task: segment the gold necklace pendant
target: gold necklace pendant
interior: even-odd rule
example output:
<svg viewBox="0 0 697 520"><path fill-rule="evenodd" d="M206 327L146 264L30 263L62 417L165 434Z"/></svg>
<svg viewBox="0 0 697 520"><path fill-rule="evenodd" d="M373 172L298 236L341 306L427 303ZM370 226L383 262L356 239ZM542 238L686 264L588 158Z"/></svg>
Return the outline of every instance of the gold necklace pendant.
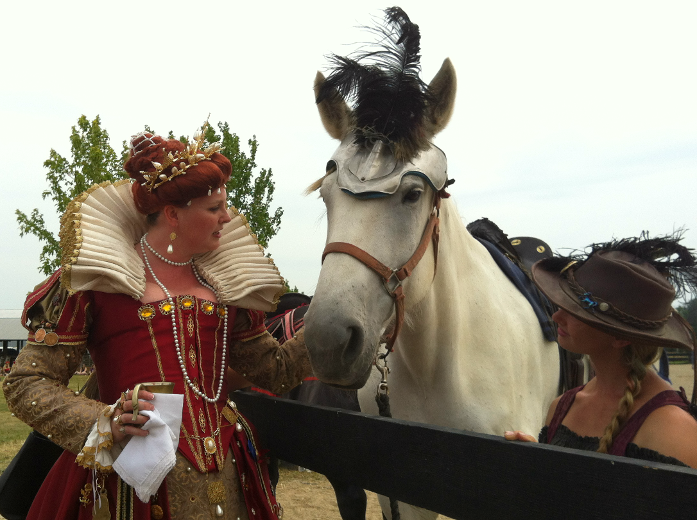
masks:
<svg viewBox="0 0 697 520"><path fill-rule="evenodd" d="M216 451L217 447L215 441L213 437L205 437L203 441L204 447L205 449L208 454L214 454Z"/></svg>

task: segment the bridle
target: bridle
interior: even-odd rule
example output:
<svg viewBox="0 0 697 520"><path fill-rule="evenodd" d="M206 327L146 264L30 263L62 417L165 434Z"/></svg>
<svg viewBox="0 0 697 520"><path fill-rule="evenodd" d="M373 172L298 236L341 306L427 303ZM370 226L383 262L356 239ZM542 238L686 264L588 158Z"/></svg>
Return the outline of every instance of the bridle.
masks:
<svg viewBox="0 0 697 520"><path fill-rule="evenodd" d="M422 258L431 242L433 243L434 261L434 277L437 266L439 237L439 222L441 200L450 196L446 189L451 181L435 194L431 214L425 228L418 246L408 261L401 267L397 269L391 269L362 249L352 244L344 242L334 242L327 244L322 255L322 264L329 253L342 253L354 257L381 277L386 291L394 300L396 317L394 329L387 338L385 353L377 355L374 364L382 376L377 388L376 400L380 416L392 418L389 402L389 392L387 382L387 375L390 371L387 365L387 357L393 350L394 344L401 329L404 318L404 301L405 297L402 284L403 280L409 277ZM390 496L391 517L395 519L401 518L397 500Z"/></svg>
<svg viewBox="0 0 697 520"><path fill-rule="evenodd" d="M433 242L434 260L434 274L437 264L439 236L439 219L441 200L450 196L445 187L435 194L432 211L419 244L412 256L403 266L397 269L391 269L362 249L352 244L344 242L334 242L327 244L322 255L322 263L329 253L341 253L349 255L357 259L381 277L385 288L394 301L396 315L395 326L386 343L387 353L392 352L394 344L401 329L404 318L404 301L405 297L402 285L403 280L410 276L428 248L429 243Z"/></svg>

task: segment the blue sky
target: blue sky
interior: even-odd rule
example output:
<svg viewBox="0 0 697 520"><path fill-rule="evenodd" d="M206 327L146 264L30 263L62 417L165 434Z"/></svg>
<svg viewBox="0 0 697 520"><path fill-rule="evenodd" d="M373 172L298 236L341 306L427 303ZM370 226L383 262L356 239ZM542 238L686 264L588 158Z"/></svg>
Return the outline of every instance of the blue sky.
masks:
<svg viewBox="0 0 697 520"><path fill-rule="evenodd" d="M435 141L448 155L450 176L458 180L451 190L465 223L486 215L511 235L533 235L545 239L554 249L579 248L595 241L649 232L666 233L685 226L687 246L697 247L697 69L695 60L697 5L693 2L592 1L587 2L404 1L400 5L422 29L423 78L428 82L448 56L458 72L458 94L453 119ZM336 145L324 132L313 103L312 82L316 71L326 68L328 52L345 54L370 36L356 28L388 6L374 2L247 2L241 7L232 2L15 2L4 8L7 25L2 33L4 79L0 84L0 179L0 221L2 309L20 309L26 292L43 278L37 270L40 245L34 237L19 238L14 210L40 208L57 232L58 217L40 195L46 187L43 165L51 148L68 155L70 129L82 114L92 119L99 114L115 148L147 124L161 133L192 134L210 112L212 121L225 121L244 140L255 134L260 144L257 163L273 170L277 188L275 202L285 210L281 231L268 247L284 277L310 295L315 288L326 229L323 204L314 195L303 197L304 188L320 176Z"/></svg>

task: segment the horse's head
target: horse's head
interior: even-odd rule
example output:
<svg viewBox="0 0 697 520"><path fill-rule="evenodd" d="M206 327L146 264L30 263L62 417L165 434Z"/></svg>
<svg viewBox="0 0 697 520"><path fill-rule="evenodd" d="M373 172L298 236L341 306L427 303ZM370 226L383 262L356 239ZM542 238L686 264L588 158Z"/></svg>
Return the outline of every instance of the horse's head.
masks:
<svg viewBox="0 0 697 520"><path fill-rule="evenodd" d="M434 205L448 183L446 158L442 151L431 143L432 137L446 126L452 112L456 88L455 71L448 58L429 86L422 83L418 76L418 31L401 10L394 8L387 11L389 22L397 28L393 33L385 26L380 30L392 46L381 55L373 51L364 55L375 59L380 66L373 64L365 66L347 58L333 58L340 66L327 79L319 72L315 80L315 94L322 122L330 135L342 142L328 163L325 176L316 184L327 207L328 233L324 261L314 298L307 315L305 337L316 375L324 381L340 386L358 388L366 382L380 341L399 327L395 303L400 297L398 285L402 284L407 307L418 301L426 294L435 271L435 254L431 235L423 236L435 224ZM412 277L404 278L414 267L415 251L421 260ZM350 108L346 98L356 98L356 104ZM391 271L402 268L406 269L392 275Z"/></svg>

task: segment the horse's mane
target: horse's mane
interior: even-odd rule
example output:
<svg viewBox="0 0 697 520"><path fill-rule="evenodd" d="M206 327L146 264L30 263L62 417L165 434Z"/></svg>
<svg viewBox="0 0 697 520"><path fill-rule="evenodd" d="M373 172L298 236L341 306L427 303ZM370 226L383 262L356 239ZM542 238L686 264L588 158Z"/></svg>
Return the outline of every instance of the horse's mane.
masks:
<svg viewBox="0 0 697 520"><path fill-rule="evenodd" d="M407 161L430 146L428 131L424 132L424 120L427 106L434 100L427 84L420 79L420 34L418 25L412 23L406 13L398 7L385 9L385 22L373 28L366 28L378 36L378 44L366 44L367 50L362 50L345 57L333 54L329 58L335 68L320 88L316 101L320 104L323 100L339 95L354 102L352 117L354 121L356 143L367 144L381 141L390 147L397 160Z"/></svg>

